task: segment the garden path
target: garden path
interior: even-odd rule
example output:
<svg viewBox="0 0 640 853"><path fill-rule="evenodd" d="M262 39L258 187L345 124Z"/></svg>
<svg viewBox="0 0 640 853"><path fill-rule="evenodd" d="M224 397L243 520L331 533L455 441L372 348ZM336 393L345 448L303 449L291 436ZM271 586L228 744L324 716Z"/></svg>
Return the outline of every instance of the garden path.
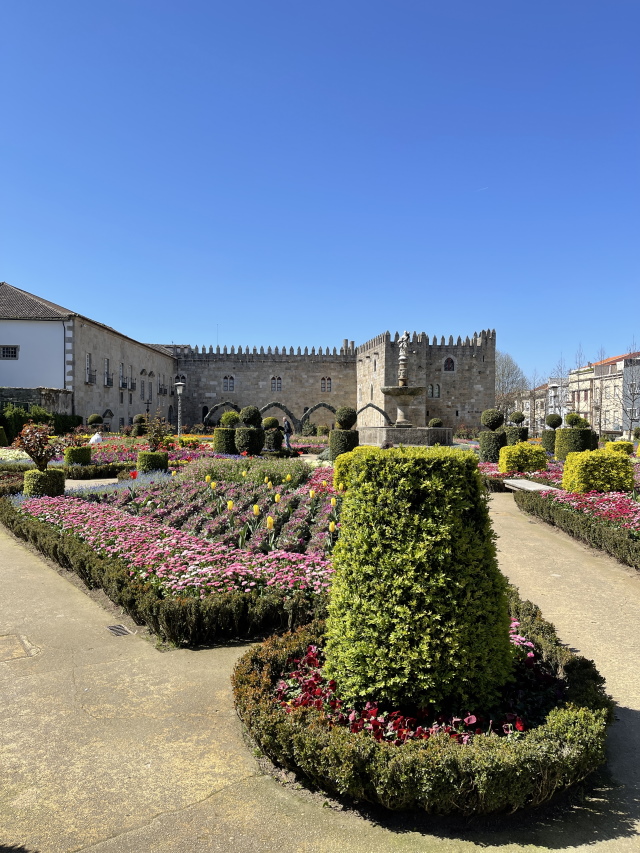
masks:
<svg viewBox="0 0 640 853"><path fill-rule="evenodd" d="M595 660L621 706L610 740L610 772L599 777L597 788L581 801L480 823L385 814L375 810L342 810L303 789L280 784L259 770L234 715L229 677L242 647L162 653L140 634L115 637L105 627L128 619L103 607L0 528L0 689L3 697L0 736L0 851L11 849L44 853L87 851L94 853L181 853L278 851L282 853L527 853L554 850L636 853L640 847L638 777L640 726L640 680L636 675L640 649L640 579L612 560L592 552L558 532L519 513L510 494L496 494L491 500L503 570L557 625L561 638Z"/></svg>

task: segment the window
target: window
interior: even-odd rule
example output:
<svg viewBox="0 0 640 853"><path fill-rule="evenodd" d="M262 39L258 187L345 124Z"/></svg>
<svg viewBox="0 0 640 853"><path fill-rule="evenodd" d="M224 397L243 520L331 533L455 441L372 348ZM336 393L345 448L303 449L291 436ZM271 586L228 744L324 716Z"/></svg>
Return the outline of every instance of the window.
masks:
<svg viewBox="0 0 640 853"><path fill-rule="evenodd" d="M120 404L122 405L124 402L124 396L123 392L120 392Z"/></svg>
<svg viewBox="0 0 640 853"><path fill-rule="evenodd" d="M120 417L119 420L119 429L122 430L125 425L125 419L124 417Z"/></svg>
<svg viewBox="0 0 640 853"><path fill-rule="evenodd" d="M321 380L321 392L331 392L331 377L323 377Z"/></svg>
<svg viewBox="0 0 640 853"><path fill-rule="evenodd" d="M455 370L455 366L453 358L449 357L447 357L444 362L444 368L443 368L445 372L452 372Z"/></svg>
<svg viewBox="0 0 640 853"><path fill-rule="evenodd" d="M133 394L131 393L129 393L129 403L131 406L132 402Z"/></svg>
<svg viewBox="0 0 640 853"><path fill-rule="evenodd" d="M144 395L145 389L145 381L143 378L140 383L140 399L143 400L145 399L145 393Z"/></svg>
<svg viewBox="0 0 640 853"><path fill-rule="evenodd" d="M433 396L433 384L429 384L428 387L427 396L430 398L434 397Z"/></svg>
<svg viewBox="0 0 640 853"><path fill-rule="evenodd" d="M271 392L278 391L282 391L282 382L281 377L271 377Z"/></svg>
<svg viewBox="0 0 640 853"><path fill-rule="evenodd" d="M434 388L434 396L435 398L439 398L440 396L440 385L438 384L436 384Z"/></svg>
<svg viewBox="0 0 640 853"><path fill-rule="evenodd" d="M19 346L7 345L2 345L0 348L0 357L3 359L17 359L19 351Z"/></svg>
<svg viewBox="0 0 640 853"><path fill-rule="evenodd" d="M223 380L223 391L234 391L234 387L235 383L233 376L225 376Z"/></svg>

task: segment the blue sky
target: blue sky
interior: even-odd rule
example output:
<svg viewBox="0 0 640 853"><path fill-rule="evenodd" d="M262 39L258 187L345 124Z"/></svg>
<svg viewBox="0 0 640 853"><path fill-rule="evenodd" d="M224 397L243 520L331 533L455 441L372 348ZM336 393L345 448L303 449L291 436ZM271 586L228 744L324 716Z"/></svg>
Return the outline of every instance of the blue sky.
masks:
<svg viewBox="0 0 640 853"><path fill-rule="evenodd" d="M296 0L73 0L4 0L1 7L0 278L146 341L230 345L339 346L344 336L361 343L384 330L405 329L455 337L493 326L501 349L511 354L527 373L552 371L561 354L571 367L581 345L586 361L623 352L640 339L635 317L640 309L640 96L640 6L636 0L544 0L535 4L507 0L325 0L313 3Z"/></svg>

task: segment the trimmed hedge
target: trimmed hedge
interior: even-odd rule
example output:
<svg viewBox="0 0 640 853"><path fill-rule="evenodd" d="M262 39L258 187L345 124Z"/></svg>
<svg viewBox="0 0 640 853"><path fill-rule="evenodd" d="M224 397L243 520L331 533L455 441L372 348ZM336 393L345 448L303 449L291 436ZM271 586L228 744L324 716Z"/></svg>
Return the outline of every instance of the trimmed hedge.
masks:
<svg viewBox="0 0 640 853"><path fill-rule="evenodd" d="M498 463L500 450L506 444L506 436L504 432L494 432L485 430L479 433L479 461L483 462Z"/></svg>
<svg viewBox="0 0 640 853"><path fill-rule="evenodd" d="M482 412L481 417L481 424L490 430L494 431L504 424L504 417L503 413L496 409L487 409Z"/></svg>
<svg viewBox="0 0 640 853"><path fill-rule="evenodd" d="M632 441L615 441L613 442L607 442L604 449L607 453L620 454L626 454L629 456L633 456L634 446Z"/></svg>
<svg viewBox="0 0 640 853"><path fill-rule="evenodd" d="M284 435L277 425L276 428L265 428L265 438L264 449L271 451L280 451L282 447Z"/></svg>
<svg viewBox="0 0 640 853"><path fill-rule="evenodd" d="M510 614L520 622L519 632L530 638L559 675L564 674L567 686L567 704L550 712L542 725L518 738L478 737L462 746L445 734L422 741L409 741L399 747L341 727L330 728L318 709L298 708L289 713L275 703L273 693L290 660L303 656L308 645L322 644L323 635L321 623L306 627L293 634L271 640L246 652L237 664L232 678L237 712L258 745L274 762L306 777L312 784L333 793L371 802L394 810L416 808L435 814L484 814L540 805L560 790L582 780L605 761L606 724L612 721L613 703L603 690L603 681L592 662L574 655L559 643L552 625L543 620L537 607L518 598L516 589L510 588Z"/></svg>
<svg viewBox="0 0 640 853"><path fill-rule="evenodd" d="M5 429L1 424L0 427L0 447L7 447L9 443L7 437Z"/></svg>
<svg viewBox="0 0 640 853"><path fill-rule="evenodd" d="M33 469L25 472L24 477L24 494L27 496L45 496L56 497L64 494L65 488L65 475L63 470L59 468L49 468L44 471Z"/></svg>
<svg viewBox="0 0 640 853"><path fill-rule="evenodd" d="M334 488L342 491L350 488L352 466L355 460L364 455L374 455L378 448L368 445L355 447L352 451L341 454L334 462L334 469L333 482Z"/></svg>
<svg viewBox="0 0 640 853"><path fill-rule="evenodd" d="M443 423L442 419L438 418L432 418L428 423L428 427L433 428L441 428L443 427Z"/></svg>
<svg viewBox="0 0 640 853"><path fill-rule="evenodd" d="M629 491L633 489L634 481L634 470L632 461L626 453L611 453L604 450L589 450L578 453L571 453L567 456L563 470L562 487L565 491L577 493L592 492Z"/></svg>
<svg viewBox="0 0 640 853"><path fill-rule="evenodd" d="M103 424L103 419L101 415L95 413L90 415L87 419L87 425L99 425Z"/></svg>
<svg viewBox="0 0 640 853"><path fill-rule="evenodd" d="M602 550L626 565L640 569L640 541L633 539L629 530L609 526L601 520L580 512L574 511L564 505L558 504L533 492L515 491L513 495L516 503L521 510L537 517L590 546Z"/></svg>
<svg viewBox="0 0 640 853"><path fill-rule="evenodd" d="M220 419L220 426L227 428L235 428L240 422L240 416L235 410L231 409L223 413Z"/></svg>
<svg viewBox="0 0 640 853"><path fill-rule="evenodd" d="M249 456L258 456L261 452L265 444L265 430L260 426L249 426L245 427L239 427L235 429L235 443L238 454L246 453ZM246 407L250 409L256 407Z"/></svg>
<svg viewBox="0 0 640 853"><path fill-rule="evenodd" d="M592 439L592 432L590 428L559 428L556 430L555 449L555 455L558 460L564 461L569 453L574 452L580 452L591 449Z"/></svg>
<svg viewBox="0 0 640 853"><path fill-rule="evenodd" d="M262 415L257 407L249 405L240 410L239 415L240 420L245 427L250 427L261 428L262 420Z"/></svg>
<svg viewBox="0 0 640 853"><path fill-rule="evenodd" d="M529 472L547 469L547 454L543 448L524 441L513 446L506 446L500 449L498 467L498 471L502 473L515 472Z"/></svg>
<svg viewBox="0 0 640 853"><path fill-rule="evenodd" d="M228 455L235 455L238 453L235 442L235 429L231 427L218 427L214 429L213 440L213 448L215 452Z"/></svg>
<svg viewBox="0 0 640 853"><path fill-rule="evenodd" d="M546 452L553 454L555 454L556 429L547 429L542 431L541 436L541 443Z"/></svg>
<svg viewBox="0 0 640 853"><path fill-rule="evenodd" d="M87 543L44 522L22 515L5 498L0 500L0 520L12 533L35 546L42 554L76 573L89 588L102 588L111 600L124 608L137 624L143 624L166 641L188 647L208 646L233 640L252 640L301 626L313 619L322 618L326 612L326 598L318 595L311 606L303 592L286 593L272 589L264 594L239 592L208 596L202 600L191 597L162 597L162 592L148 583L131 578L126 561L99 556Z"/></svg>
<svg viewBox="0 0 640 853"><path fill-rule="evenodd" d="M168 452L160 451L140 451L137 456L137 462L136 466L138 471L142 473L153 471L168 471Z"/></svg>
<svg viewBox="0 0 640 853"><path fill-rule="evenodd" d="M507 445L512 446L522 442L526 442L528 439L528 427L514 426L506 426L504 430Z"/></svg>
<svg viewBox="0 0 640 853"><path fill-rule="evenodd" d="M130 471L136 469L136 463L132 462L115 462L111 463L84 465L73 465L64 467L64 471L66 478L71 479L85 480L96 479L104 479L117 477L121 471Z"/></svg>
<svg viewBox="0 0 640 853"><path fill-rule="evenodd" d="M358 446L359 442L359 434L357 430L347 429L332 429L329 434L329 457L331 461L335 461L341 454L348 453Z"/></svg>
<svg viewBox="0 0 640 853"><path fill-rule="evenodd" d="M376 450L353 458L349 487L342 504L340 536L332 555L335 573L331 583L326 648L326 671L337 683L341 698L352 704L372 700L404 706L449 708L477 704L489 707L511 675L512 657L504 576L499 572L484 489L474 453L450 448L417 448Z"/></svg>
<svg viewBox="0 0 640 853"><path fill-rule="evenodd" d="M73 465L87 465L91 463L91 448L88 444L84 446L76 446L64 448L64 462L66 466Z"/></svg>
<svg viewBox="0 0 640 853"><path fill-rule="evenodd" d="M336 409L334 416L337 428L341 430L349 430L356 424L357 418L357 414L354 408L347 406L341 406Z"/></svg>

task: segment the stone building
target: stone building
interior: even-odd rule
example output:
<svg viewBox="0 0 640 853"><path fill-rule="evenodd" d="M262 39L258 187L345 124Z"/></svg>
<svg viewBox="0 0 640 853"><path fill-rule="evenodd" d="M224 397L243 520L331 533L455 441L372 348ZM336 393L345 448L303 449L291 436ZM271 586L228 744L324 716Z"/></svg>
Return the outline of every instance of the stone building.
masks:
<svg viewBox="0 0 640 853"><path fill-rule="evenodd" d="M176 381L185 381L181 415L185 424L215 424L225 409L257 405L264 415L288 416L298 429L304 420L332 425L335 409L346 404L358 410L358 426L382 426L396 421L394 402L382 394L381 388L397 383L399 334L383 333L359 346L344 338L341 348L286 348L200 347L140 343L105 325L5 283L0 283L0 401L36 399L34 388L65 391L65 408L85 418L98 412L114 430L131 423L135 414L158 412L174 424L177 418ZM426 388L410 412L416 426L424 426L430 418L440 417L446 427L479 426L481 411L494 405L496 331L485 331L466 338L431 340L425 333L413 334L408 349L409 384Z"/></svg>

